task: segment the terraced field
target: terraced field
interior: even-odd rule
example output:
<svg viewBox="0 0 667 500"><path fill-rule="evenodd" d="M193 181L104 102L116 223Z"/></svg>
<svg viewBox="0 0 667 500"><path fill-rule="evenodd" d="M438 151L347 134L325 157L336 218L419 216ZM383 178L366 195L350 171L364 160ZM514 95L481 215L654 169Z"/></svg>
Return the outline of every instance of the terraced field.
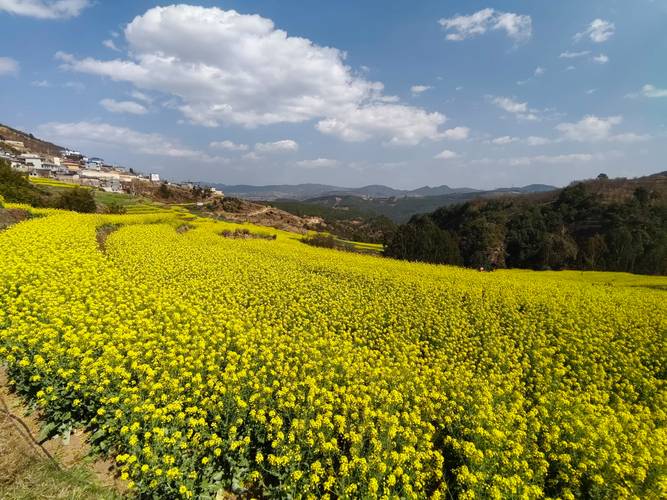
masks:
<svg viewBox="0 0 667 500"><path fill-rule="evenodd" d="M667 496L666 391L667 278L594 273L477 272L455 268L417 264L310 247L291 234L262 228L277 238L225 238L222 233L241 227L169 211L121 215L81 215L57 211L37 211L41 217L19 223L0 233L0 358L17 391L38 409L52 434L81 426L89 431L98 452L112 456L131 492L144 496L213 498L220 491L275 497L538 498L655 498Z"/></svg>

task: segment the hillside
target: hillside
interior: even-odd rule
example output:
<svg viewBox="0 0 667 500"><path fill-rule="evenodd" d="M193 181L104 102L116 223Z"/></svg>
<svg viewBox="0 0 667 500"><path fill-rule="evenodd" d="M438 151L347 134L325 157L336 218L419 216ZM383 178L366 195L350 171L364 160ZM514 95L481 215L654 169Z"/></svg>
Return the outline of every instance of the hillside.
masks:
<svg viewBox="0 0 667 500"><path fill-rule="evenodd" d="M578 269L585 270L618 271L647 274L667 274L667 173L662 173L634 179L600 179L578 182L558 191L508 197L480 198L460 204L442 206L431 213L412 217L408 223L398 227L387 241L385 254L395 258L461 265L478 268Z"/></svg>
<svg viewBox="0 0 667 500"><path fill-rule="evenodd" d="M532 185L518 188L502 188L484 191L465 188L455 189L446 187L434 188L421 188L411 193L431 193L449 191L445 194L421 196L413 195L394 196L388 197L363 197L355 194L333 193L304 200L281 199L270 201L272 205L300 215L321 215L326 212L330 217L339 219L375 216L384 216L398 223L405 222L415 214L430 212L440 207L458 203L462 203L479 198L491 198L532 193L547 193L558 189L552 186L540 185Z"/></svg>
<svg viewBox="0 0 667 500"><path fill-rule="evenodd" d="M24 132L13 128L6 125L0 124L0 140L7 140L23 142L26 149L34 153L49 156L59 156L61 152L67 148L36 138L33 134Z"/></svg>
<svg viewBox="0 0 667 500"><path fill-rule="evenodd" d="M201 206L190 207L190 211L201 216L238 223L250 223L296 233L304 234L310 230L327 230L321 218L315 217L301 217L274 207L236 198L226 197L205 203Z"/></svg>
<svg viewBox="0 0 667 500"><path fill-rule="evenodd" d="M452 188L446 185L434 187L426 186L412 190L404 190L392 188L384 185L370 185L357 188L353 188L319 184L273 185L259 186L241 185L210 184L224 192L229 196L258 201L291 200L302 201L314 198L334 196L351 196L365 198L417 198L455 194L485 192L481 190L466 187L458 188ZM522 188L505 188L505 190L520 190L539 191L557 189L553 186L535 185Z"/></svg>

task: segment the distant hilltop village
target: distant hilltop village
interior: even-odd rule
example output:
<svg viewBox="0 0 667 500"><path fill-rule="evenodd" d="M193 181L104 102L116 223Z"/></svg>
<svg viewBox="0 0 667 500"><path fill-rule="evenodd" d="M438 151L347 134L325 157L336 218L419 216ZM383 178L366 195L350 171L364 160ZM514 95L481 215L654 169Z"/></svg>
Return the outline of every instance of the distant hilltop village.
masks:
<svg viewBox="0 0 667 500"><path fill-rule="evenodd" d="M107 164L101 157L88 157L78 151L66 149L62 150L56 155L33 152L23 141L13 140L0 136L0 158L8 161L13 169L27 174L32 177L48 178L68 183L97 188L109 192L133 192L136 183L150 183L157 184L166 182L156 173L145 175L136 172L132 169ZM194 186L190 183L173 183L168 184L190 189ZM210 191L213 195L222 196L222 192L211 187Z"/></svg>

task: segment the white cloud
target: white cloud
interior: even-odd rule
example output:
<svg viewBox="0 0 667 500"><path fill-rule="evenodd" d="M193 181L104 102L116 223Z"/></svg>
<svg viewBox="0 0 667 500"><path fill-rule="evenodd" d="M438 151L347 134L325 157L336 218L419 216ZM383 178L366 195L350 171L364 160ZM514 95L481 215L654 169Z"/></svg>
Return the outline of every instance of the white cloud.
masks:
<svg viewBox="0 0 667 500"><path fill-rule="evenodd" d="M539 146L548 144L552 142L550 139L542 137L536 136L529 136L525 141L527 145L532 146Z"/></svg>
<svg viewBox="0 0 667 500"><path fill-rule="evenodd" d="M33 81L31 82L31 86L41 88L47 88L51 87L51 83L46 80L36 80L38 81Z"/></svg>
<svg viewBox="0 0 667 500"><path fill-rule="evenodd" d="M418 95L432 89L432 87L431 86L423 85L413 85L410 90L413 95Z"/></svg>
<svg viewBox="0 0 667 500"><path fill-rule="evenodd" d="M540 66L539 66L533 71L533 76L526 79L517 81L516 83L521 86L525 85L529 83L533 80L542 76L546 73L546 69Z"/></svg>
<svg viewBox="0 0 667 500"><path fill-rule="evenodd" d="M222 141L216 141L209 143L209 147L218 149L222 149L230 151L246 151L250 148L245 144L237 144L233 142L228 140Z"/></svg>
<svg viewBox="0 0 667 500"><path fill-rule="evenodd" d="M590 51L586 51L574 52L567 51L560 54L559 58L564 59L570 59L584 57L590 54Z"/></svg>
<svg viewBox="0 0 667 500"><path fill-rule="evenodd" d="M596 43L602 43L610 39L615 33L615 24L598 18L591 22L591 23L583 32L577 33L574 38L576 42L587 36L591 39L590 40Z"/></svg>
<svg viewBox="0 0 667 500"><path fill-rule="evenodd" d="M608 56L604 54L601 54L593 58L593 61L599 64L605 64L609 62L609 58Z"/></svg>
<svg viewBox="0 0 667 500"><path fill-rule="evenodd" d="M642 93L645 97L654 98L667 97L667 89L663 89L657 88L653 85L649 84L645 84L642 89Z"/></svg>
<svg viewBox="0 0 667 500"><path fill-rule="evenodd" d="M467 16L457 16L450 18L444 18L439 20L439 24L448 32L446 39L452 41L460 41L480 35L484 34L490 30L503 30L511 38L516 42L524 41L530 38L532 34L532 20L530 16L497 11L491 8L487 8Z"/></svg>
<svg viewBox="0 0 667 500"><path fill-rule="evenodd" d="M345 53L334 48L319 46L307 39L289 36L285 31L276 29L272 21L257 15L244 15L232 10L183 5L152 8L129 23L124 31L128 57L105 61L88 58L80 59L62 52L55 55L65 69L104 76L116 81L129 82L142 91L156 91L173 96L178 108L191 123L213 127L222 124L239 124L246 127L284 123L299 123L315 119L320 121L320 129L331 130L330 124L340 121L382 133L390 138L410 135L415 143L432 137L431 129L426 135L412 136L414 130L422 127L422 118L426 113L419 108L406 106L402 108L404 120L395 121L393 130L382 124L375 127L352 123L354 117L361 119L376 114L382 116L394 113L397 108L382 102L396 99L383 95L383 83L368 81L345 64ZM386 106L385 112L376 112Z"/></svg>
<svg viewBox="0 0 667 500"><path fill-rule="evenodd" d="M179 158L184 158L208 162L225 162L229 160L218 157L212 157L202 152L182 146L173 141L166 138L160 134L139 132L125 127L120 127L108 124L81 121L74 123L65 123L51 122L38 127L39 133L44 137L57 142L63 142L76 147L81 143L93 147L108 146L130 150L137 153L146 155Z"/></svg>
<svg viewBox="0 0 667 500"><path fill-rule="evenodd" d="M136 102L132 101L117 101L113 99L106 98L101 100L100 103L107 111L114 113L121 113L136 114L138 115L147 113L147 109L142 105Z"/></svg>
<svg viewBox="0 0 667 500"><path fill-rule="evenodd" d="M513 166L526 166L534 163L559 164L590 162L594 160L600 160L604 159L604 156L600 154L575 153L573 154L549 155L542 155L523 157L519 157L504 159L505 162Z"/></svg>
<svg viewBox="0 0 667 500"><path fill-rule="evenodd" d="M18 74L19 70L19 63L15 60L11 58L7 57L0 57L0 76L5 75L14 75Z"/></svg>
<svg viewBox="0 0 667 500"><path fill-rule="evenodd" d="M262 157L256 153L254 152L250 152L246 154L241 157L246 160L252 161L256 161L262 159Z"/></svg>
<svg viewBox="0 0 667 500"><path fill-rule="evenodd" d="M586 92L587 95L592 95L597 92L598 89L594 88L590 89L589 88Z"/></svg>
<svg viewBox="0 0 667 500"><path fill-rule="evenodd" d="M152 104L153 102L153 98L142 92L136 90L132 90L129 95L135 99L138 100L142 101L148 104Z"/></svg>
<svg viewBox="0 0 667 500"><path fill-rule="evenodd" d="M115 42L111 39L107 39L102 42L103 46L104 46L114 51L120 52L120 49L116 46Z"/></svg>
<svg viewBox="0 0 667 500"><path fill-rule="evenodd" d="M337 160L324 158L319 158L311 160L302 160L295 163L300 167L307 168L331 168L336 166L340 163Z"/></svg>
<svg viewBox="0 0 667 500"><path fill-rule="evenodd" d="M602 142L600 141L627 143L633 143L642 142L651 139L650 135L631 133L627 133L613 134L613 129L623 121L621 116L614 116L606 118L602 118L592 115L588 115L578 122L574 123L560 123L556 128L562 135L563 139L581 142Z"/></svg>
<svg viewBox="0 0 667 500"><path fill-rule="evenodd" d="M497 106L505 111L514 115L520 119L530 121L538 121L537 110L529 108L527 102L519 102L511 98L505 97L493 97L492 102Z"/></svg>
<svg viewBox="0 0 667 500"><path fill-rule="evenodd" d="M434 159L446 160L455 159L459 157L459 154L450 150L445 149L440 153L435 156Z"/></svg>
<svg viewBox="0 0 667 500"><path fill-rule="evenodd" d="M457 141L464 140L468 139L470 133L470 129L467 127L458 126L460 127L455 127L451 129L445 130L441 136L445 139Z"/></svg>
<svg viewBox="0 0 667 500"><path fill-rule="evenodd" d="M17 15L39 18L40 19L50 19L69 18L78 16L82 11L92 3L88 0L0 0L0 11L5 11Z"/></svg>
<svg viewBox="0 0 667 500"><path fill-rule="evenodd" d="M605 140L609 138L613 127L622 122L622 116L614 116L606 118L601 118L593 115L589 115L575 123L562 123L556 126L556 130L560 132L564 139L582 142L593 142Z"/></svg>
<svg viewBox="0 0 667 500"><path fill-rule="evenodd" d="M618 134L610 137L610 140L614 142L627 143L633 143L644 142L651 139L651 136L646 134L626 133L621 133L623 134Z"/></svg>
<svg viewBox="0 0 667 500"><path fill-rule="evenodd" d="M274 142L262 143L257 143L255 146L255 151L261 153L278 153L293 152L298 151L299 147L298 143L293 140L287 139Z"/></svg>
<svg viewBox="0 0 667 500"><path fill-rule="evenodd" d="M503 137L498 137L490 141L492 144L497 145L507 145L513 143L518 142L520 139L516 137L506 136L501 136Z"/></svg>
<svg viewBox="0 0 667 500"><path fill-rule="evenodd" d="M348 142L360 142L375 137L385 138L388 143L398 145L415 145L425 139L437 140L443 136L438 127L446 121L446 116L436 112L429 113L421 109L409 106L396 104L387 104L379 105L375 104L352 110L348 113L337 118L330 118L318 122L317 127L320 132L336 136Z"/></svg>

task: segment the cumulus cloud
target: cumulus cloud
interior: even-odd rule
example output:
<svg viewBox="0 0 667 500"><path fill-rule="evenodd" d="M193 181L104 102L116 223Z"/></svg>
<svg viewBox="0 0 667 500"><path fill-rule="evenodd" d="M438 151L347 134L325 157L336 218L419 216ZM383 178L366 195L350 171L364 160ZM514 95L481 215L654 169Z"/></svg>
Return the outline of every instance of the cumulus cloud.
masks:
<svg viewBox="0 0 667 500"><path fill-rule="evenodd" d="M218 149L222 149L230 151L247 151L249 148L249 146L245 144L237 144L231 141L227 140L221 141L216 141L209 143L209 147Z"/></svg>
<svg viewBox="0 0 667 500"><path fill-rule="evenodd" d="M237 124L247 127L284 123L298 123L315 119L320 121L318 128L333 133L341 129L333 124L345 123L347 128L363 129L365 133L340 134L348 136L371 136L371 131L381 132L385 138L411 136L413 144L437 137L439 131L423 126L423 119L431 120L431 115L416 107L394 105L385 101L396 99L383 95L383 83L370 81L360 76L345 64L345 54L336 48L322 47L304 38L290 36L284 31L276 28L271 20L255 15L244 15L232 10L183 5L152 8L129 23L124 32L129 57L110 60L79 58L61 52L56 54L64 69L104 76L116 81L129 82L142 91L157 91L173 96L177 102L177 107L191 123L214 127L223 124ZM394 120L392 129L382 125L368 127L365 119L372 115L385 116L397 112L402 114L401 120ZM415 130L423 130L422 135L415 135Z"/></svg>
<svg viewBox="0 0 667 500"><path fill-rule="evenodd" d="M153 98L146 94L142 92L135 90L133 90L128 94L132 97L137 100L143 101L144 102L148 104L152 104L153 102Z"/></svg>
<svg viewBox="0 0 667 500"><path fill-rule="evenodd" d="M139 115L147 113L147 109L142 105L136 102L132 101L118 101L108 98L100 100L100 104L108 111L114 113L121 113L134 114Z"/></svg>
<svg viewBox="0 0 667 500"><path fill-rule="evenodd" d="M503 110L516 116L518 119L530 121L535 121L539 120L538 111L530 108L526 102L518 102L512 98L504 97L491 97L491 101L498 107Z"/></svg>
<svg viewBox="0 0 667 500"><path fill-rule="evenodd" d="M559 58L566 59L570 59L584 57L590 54L590 51L585 51L573 52L567 51L560 54Z"/></svg>
<svg viewBox="0 0 667 500"><path fill-rule="evenodd" d="M317 129L323 133L336 136L347 142L359 142L367 140L373 137L380 137L385 139L386 143L398 145L416 145L425 138L438 139L443 136L438 127L446 121L446 117L438 112L429 113L421 109L409 106L397 104L373 104L364 107L358 108L336 118L328 118L317 123Z"/></svg>
<svg viewBox="0 0 667 500"><path fill-rule="evenodd" d="M411 93L414 95L418 95L423 93L433 88L431 86L423 85L413 85L411 88Z"/></svg>
<svg viewBox="0 0 667 500"><path fill-rule="evenodd" d="M520 139L516 137L508 136L502 136L494 139L490 141L492 144L497 145L506 145L514 143L519 141Z"/></svg>
<svg viewBox="0 0 667 500"><path fill-rule="evenodd" d="M657 88L653 85L649 84L645 84L642 89L642 93L645 97L654 98L667 97L667 89L663 89Z"/></svg>
<svg viewBox="0 0 667 500"><path fill-rule="evenodd" d="M279 153L294 152L298 151L299 147L298 143L293 140L287 139L274 142L260 143L255 144L255 151L259 153Z"/></svg>
<svg viewBox="0 0 667 500"><path fill-rule="evenodd" d="M0 76L5 75L14 75L18 74L19 70L19 63L15 60L11 58L7 57L0 57Z"/></svg>
<svg viewBox="0 0 667 500"><path fill-rule="evenodd" d="M546 69L540 66L539 66L535 69L534 74L534 76L537 77L543 76L546 72Z"/></svg>
<svg viewBox="0 0 667 500"><path fill-rule="evenodd" d="M592 115L587 115L577 123L561 123L555 127L562 135L562 139L580 142L599 142L603 141L627 143L632 143L645 141L652 138L648 135L629 133L613 134L613 129L623 121L622 116L614 116L603 118Z"/></svg>
<svg viewBox="0 0 667 500"><path fill-rule="evenodd" d="M110 124L81 121L72 123L51 122L38 127L40 135L54 141L75 145L84 144L94 147L107 146L126 149L139 154L176 158L184 158L208 162L227 162L226 158L212 157L202 152L181 145L157 133L143 133L124 127L115 126Z"/></svg>
<svg viewBox="0 0 667 500"><path fill-rule="evenodd" d="M295 163L300 167L305 168L314 168L312 169L321 168L331 168L336 166L340 163L337 160L325 158L318 158L311 160L302 160Z"/></svg>
<svg viewBox="0 0 667 500"><path fill-rule="evenodd" d="M120 49L116 46L115 42L111 39L107 39L102 42L103 46L104 46L114 51L120 52Z"/></svg>
<svg viewBox="0 0 667 500"><path fill-rule="evenodd" d="M594 142L608 139L613 128L622 122L622 116L614 116L606 118L601 118L593 115L589 115L575 123L562 123L557 125L556 128L562 135L565 139L582 142Z"/></svg>
<svg viewBox="0 0 667 500"><path fill-rule="evenodd" d="M457 16L450 18L443 18L439 20L439 24L448 32L446 39L452 41L460 41L480 35L484 34L489 30L493 31L502 30L512 39L516 42L521 42L530 38L532 34L532 20L530 16L498 11L490 8L487 8L467 16Z"/></svg>
<svg viewBox="0 0 667 500"><path fill-rule="evenodd" d="M549 144L555 141L544 137L536 136L530 136L525 138L521 138L512 136L501 136L490 140L486 142L494 145L502 146L517 143L524 144L530 146L540 146Z"/></svg>
<svg viewBox="0 0 667 500"><path fill-rule="evenodd" d="M591 22L589 26L582 32L578 33L574 36L575 41L579 41L588 36L592 42L598 43L602 43L610 39L615 33L615 24L598 18Z"/></svg>
<svg viewBox="0 0 667 500"><path fill-rule="evenodd" d="M529 136L525 141L527 145L532 146L539 146L548 144L552 142L550 139L542 137L536 136Z"/></svg>
<svg viewBox="0 0 667 500"><path fill-rule="evenodd" d="M456 141L464 140L468 139L471 130L467 127L458 126L460 127L455 127L451 129L445 130L442 135L444 139Z"/></svg>
<svg viewBox="0 0 667 500"><path fill-rule="evenodd" d="M42 19L60 19L76 17L87 7L92 3L88 0L0 0L0 11L5 11L16 15L32 17Z"/></svg>
<svg viewBox="0 0 667 500"><path fill-rule="evenodd" d="M440 153L435 156L434 159L445 160L447 160L459 158L459 154L453 151L445 149Z"/></svg>
<svg viewBox="0 0 667 500"><path fill-rule="evenodd" d="M609 62L609 58L608 56L604 54L600 54L600 55L594 57L593 60L595 62L599 64L605 64Z"/></svg>

